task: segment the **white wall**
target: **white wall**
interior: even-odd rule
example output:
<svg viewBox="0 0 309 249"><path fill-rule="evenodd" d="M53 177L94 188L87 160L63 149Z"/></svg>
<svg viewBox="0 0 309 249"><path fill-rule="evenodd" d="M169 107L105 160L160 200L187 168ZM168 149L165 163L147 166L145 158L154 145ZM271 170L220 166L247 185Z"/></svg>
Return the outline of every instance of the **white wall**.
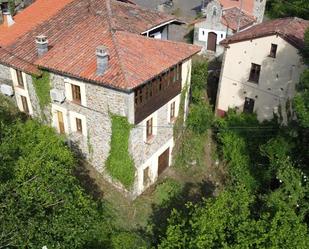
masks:
<svg viewBox="0 0 309 249"><path fill-rule="evenodd" d="M223 40L226 38L226 32L203 28L199 28L199 41L204 41L207 45L208 35L209 32L213 32L217 34L217 40L216 44L218 44Z"/></svg>
<svg viewBox="0 0 309 249"><path fill-rule="evenodd" d="M258 120L271 119L273 116L274 107L278 106L281 102L287 98L293 98L295 91L295 85L298 81L301 73L304 69L303 65L297 49L278 36L268 36L250 41L246 41L230 44L226 52L218 90L217 109L227 111L229 107L233 108L235 107L242 111L244 103L245 97L249 97L255 99L255 104L254 111L258 114ZM260 79L258 84L248 82L251 67L251 63L259 64L261 67ZM272 43L278 45L276 58L268 57Z"/></svg>
<svg viewBox="0 0 309 249"><path fill-rule="evenodd" d="M26 97L29 111L29 114L32 115L33 113L33 108L30 99L28 90L28 86L26 76L26 75L23 71L22 74L24 86L23 88L19 86L18 87L18 82L16 70L12 68L10 68L10 70L12 78L14 91L16 95L16 99L17 105L20 110L20 111L24 111L23 108L21 97L22 96Z"/></svg>

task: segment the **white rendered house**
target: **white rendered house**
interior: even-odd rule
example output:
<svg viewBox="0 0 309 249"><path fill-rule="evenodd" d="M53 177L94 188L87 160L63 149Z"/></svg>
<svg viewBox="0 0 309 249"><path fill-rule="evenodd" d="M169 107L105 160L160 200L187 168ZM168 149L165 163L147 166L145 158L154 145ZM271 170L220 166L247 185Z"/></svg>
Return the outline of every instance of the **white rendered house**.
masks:
<svg viewBox="0 0 309 249"><path fill-rule="evenodd" d="M235 35L221 42L225 47L225 51L218 89L216 108L217 115L224 116L226 111L230 108L235 108L242 112L256 113L259 121L272 119L275 112L280 114L286 121L286 111L287 103L292 99L295 94L295 87L299 80L299 78L305 67L299 54L299 50L304 46L304 32L309 26L309 21L297 18L284 18L262 23Z"/></svg>

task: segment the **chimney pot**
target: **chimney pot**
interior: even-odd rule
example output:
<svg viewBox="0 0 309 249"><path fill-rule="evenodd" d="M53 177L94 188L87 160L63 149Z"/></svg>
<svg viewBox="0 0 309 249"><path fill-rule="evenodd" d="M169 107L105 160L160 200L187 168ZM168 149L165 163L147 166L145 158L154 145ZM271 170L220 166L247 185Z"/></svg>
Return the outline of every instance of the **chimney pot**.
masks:
<svg viewBox="0 0 309 249"><path fill-rule="evenodd" d="M6 10L2 12L3 20L3 22L4 26L8 27L12 26L15 22L13 19L13 18L10 12Z"/></svg>
<svg viewBox="0 0 309 249"><path fill-rule="evenodd" d="M35 40L37 48L38 55L41 56L45 54L47 51L48 53L48 43L47 36L43 35L38 35L40 36L36 36Z"/></svg>
<svg viewBox="0 0 309 249"><path fill-rule="evenodd" d="M108 50L105 46L101 45L96 48L97 66L96 74L100 76L104 74L108 67L108 65L109 55Z"/></svg>

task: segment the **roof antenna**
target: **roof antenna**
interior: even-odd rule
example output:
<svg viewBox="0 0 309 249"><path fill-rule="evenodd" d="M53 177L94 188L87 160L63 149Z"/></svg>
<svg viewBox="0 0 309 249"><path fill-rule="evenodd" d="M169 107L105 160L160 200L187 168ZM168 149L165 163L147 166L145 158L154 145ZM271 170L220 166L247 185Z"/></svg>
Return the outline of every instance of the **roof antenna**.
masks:
<svg viewBox="0 0 309 249"><path fill-rule="evenodd" d="M243 0L240 0L240 6L238 19L237 24L237 31L238 33L240 29L240 25L242 13L243 4Z"/></svg>

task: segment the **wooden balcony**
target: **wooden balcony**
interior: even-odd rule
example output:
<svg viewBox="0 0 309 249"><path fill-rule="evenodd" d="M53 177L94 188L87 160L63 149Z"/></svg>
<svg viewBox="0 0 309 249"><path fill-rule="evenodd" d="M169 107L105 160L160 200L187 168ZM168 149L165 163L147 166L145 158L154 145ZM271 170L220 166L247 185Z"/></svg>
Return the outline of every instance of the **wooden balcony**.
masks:
<svg viewBox="0 0 309 249"><path fill-rule="evenodd" d="M179 64L144 85L140 87L135 90L135 124L138 124L148 116L166 104L170 100L176 96L181 93L181 64Z"/></svg>

